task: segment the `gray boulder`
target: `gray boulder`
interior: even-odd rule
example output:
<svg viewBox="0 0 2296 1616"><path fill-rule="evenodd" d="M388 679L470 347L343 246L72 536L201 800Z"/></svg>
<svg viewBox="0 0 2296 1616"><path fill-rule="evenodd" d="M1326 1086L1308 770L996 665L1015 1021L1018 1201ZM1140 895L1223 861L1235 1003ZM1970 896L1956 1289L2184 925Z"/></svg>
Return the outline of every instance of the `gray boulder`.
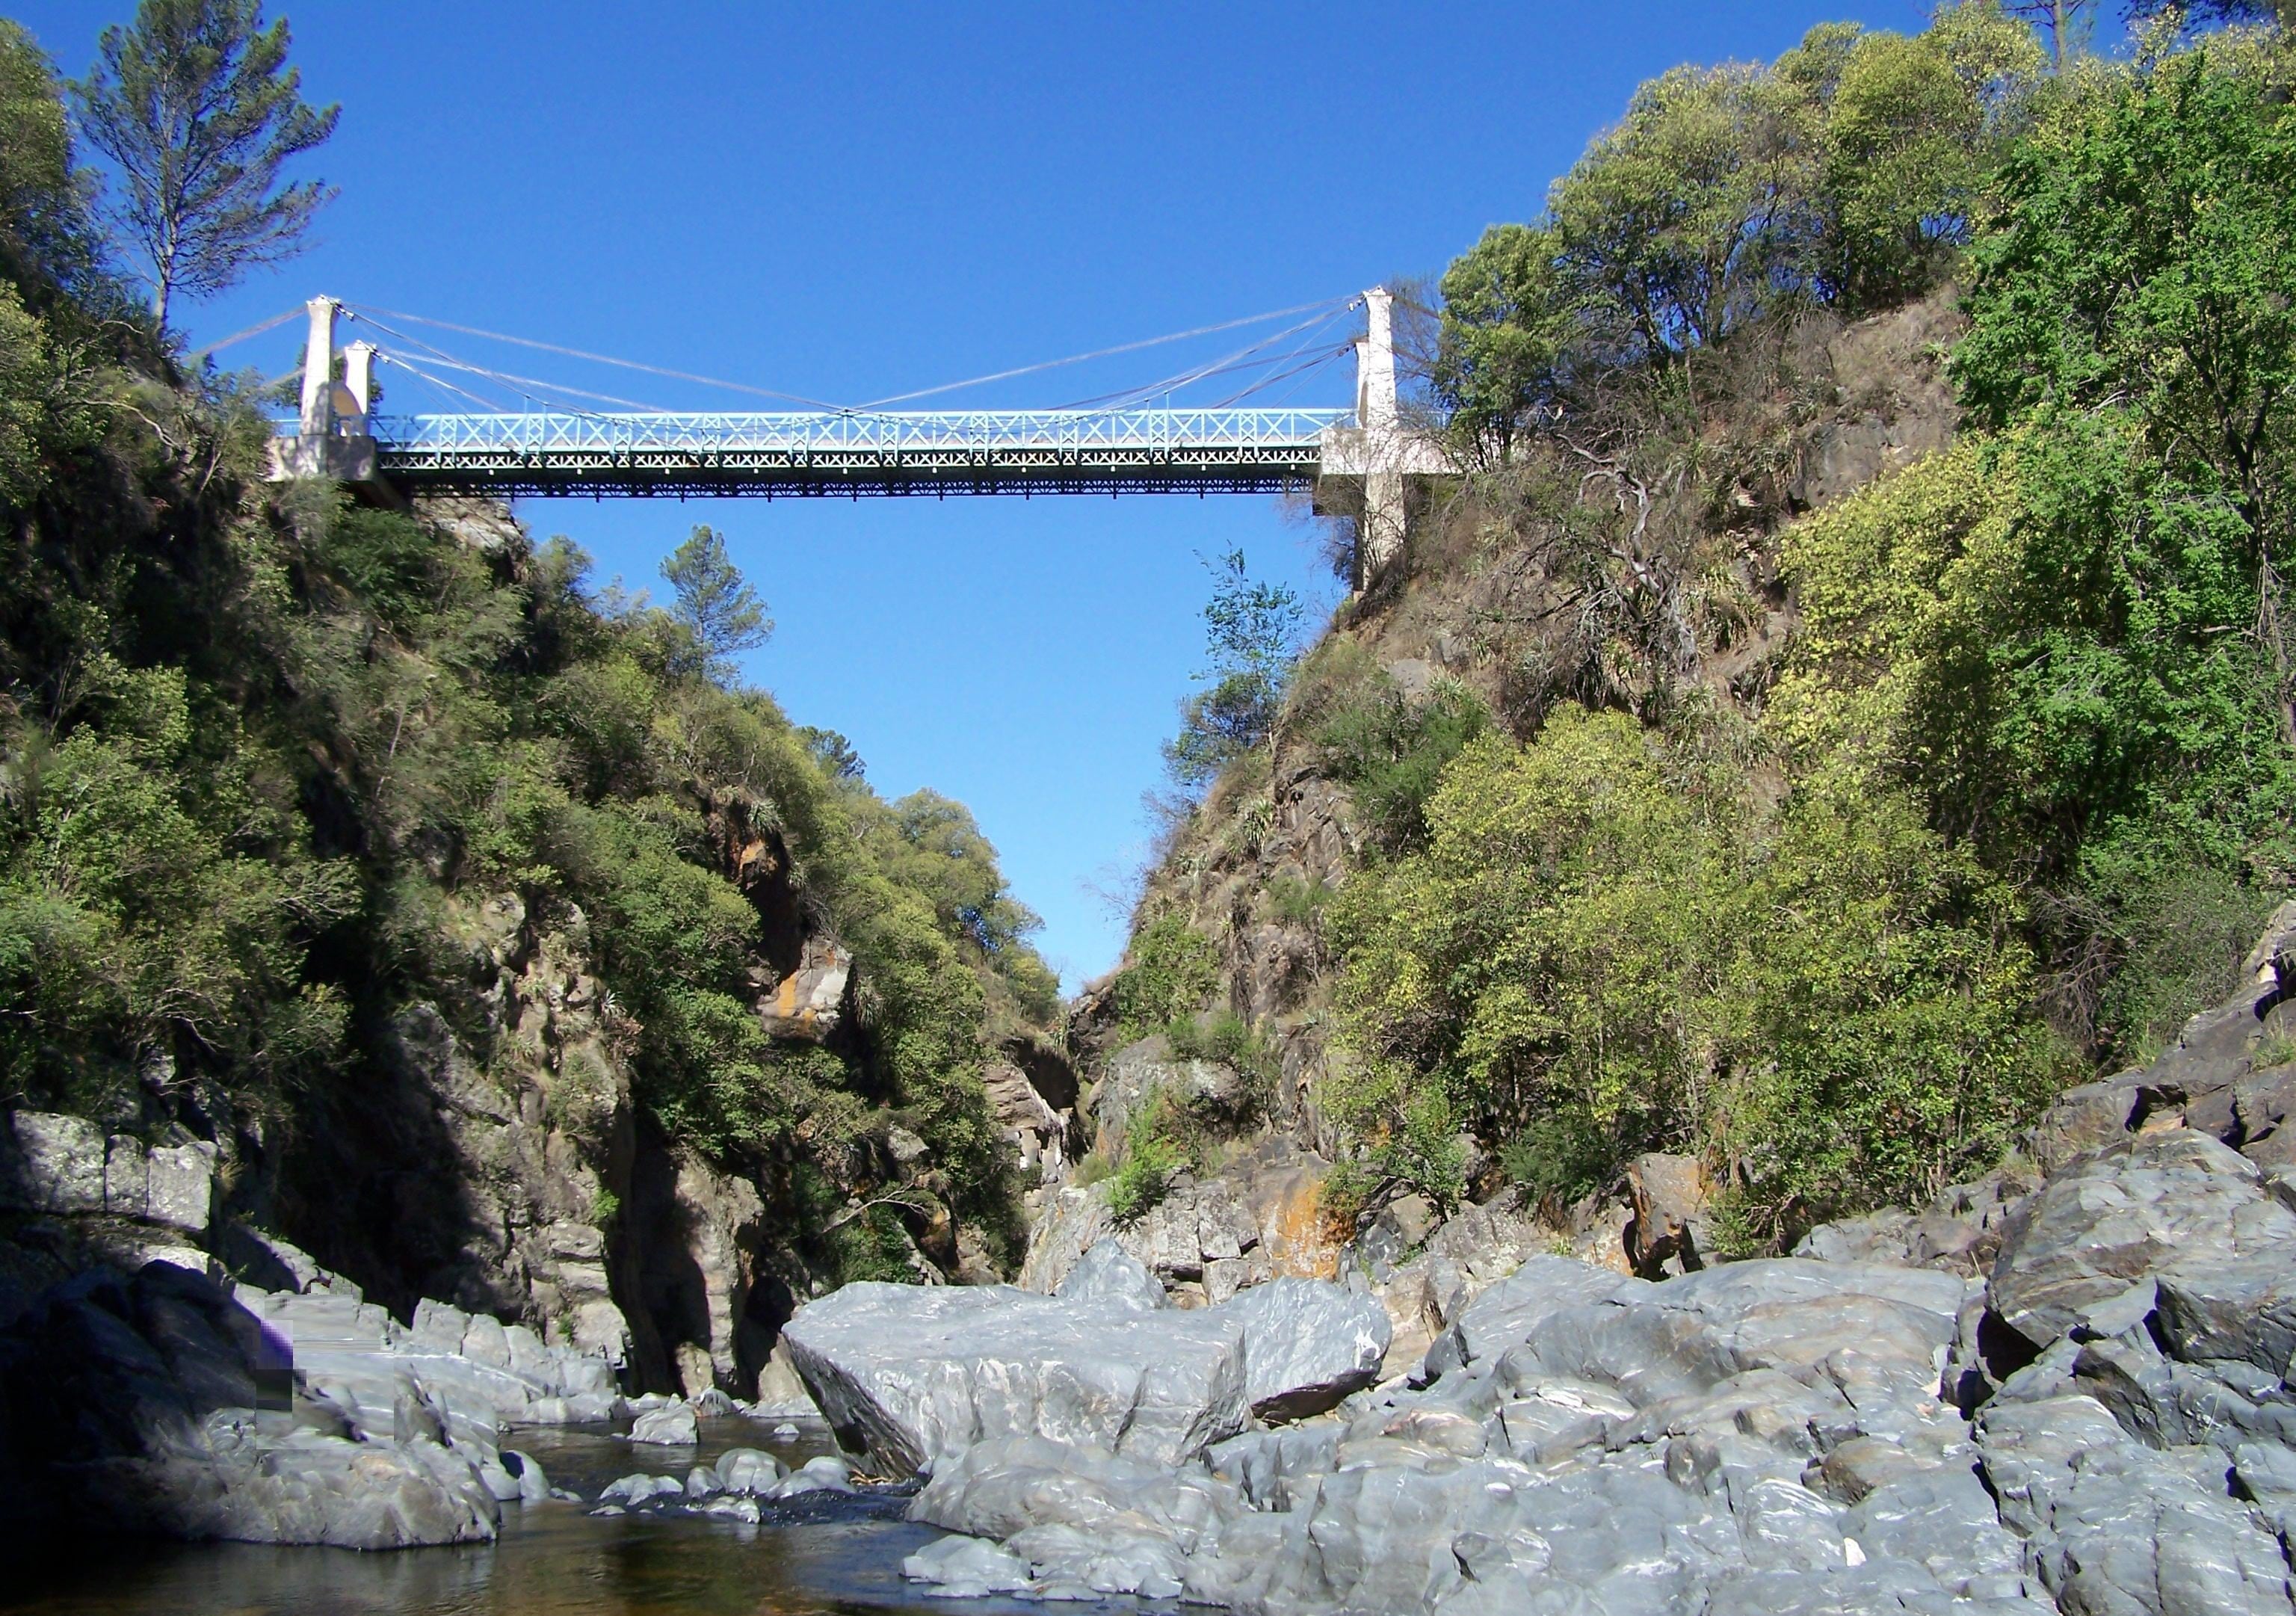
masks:
<svg viewBox="0 0 2296 1616"><path fill-rule="evenodd" d="M1212 1317L1232 1321L1241 1328L1245 1341L1245 1396L1255 1416L1269 1420L1294 1419L1322 1412L1378 1381L1391 1338L1391 1325L1384 1308L1370 1295L1349 1292L1325 1282L1285 1276L1245 1291L1210 1311Z"/></svg>
<svg viewBox="0 0 2296 1616"><path fill-rule="evenodd" d="M1102 1303L1139 1312L1149 1312L1171 1306L1168 1292L1145 1267L1113 1238L1103 1238L1088 1250L1055 1289L1054 1295L1071 1301Z"/></svg>
<svg viewBox="0 0 2296 1616"><path fill-rule="evenodd" d="M640 1472L623 1477L607 1486L600 1495L599 1504L635 1507L655 1498L685 1498L686 1488L674 1477Z"/></svg>
<svg viewBox="0 0 2296 1616"><path fill-rule="evenodd" d="M995 1594L1029 1590L1032 1573L1027 1562L1003 1547L977 1538L955 1536L942 1539L905 1558L902 1573L912 1580L933 1584L936 1595L947 1598L979 1597Z"/></svg>
<svg viewBox="0 0 2296 1616"><path fill-rule="evenodd" d="M698 1421L693 1407L682 1401L673 1401L666 1406L640 1414L633 1423L629 1439L635 1443L666 1446L692 1446L700 1440Z"/></svg>
<svg viewBox="0 0 2296 1616"><path fill-rule="evenodd" d="M2161 1320L2183 1359L2239 1358L2279 1374L2296 1352L2296 1214L2267 1193L2257 1167L2234 1151L2196 1129L2176 1128L2135 1136L2078 1160L2031 1197L2011 1220L1991 1282L1994 1311L2036 1348L2045 1347L2080 1324L2086 1313L2147 1282L2159 1285Z"/></svg>
<svg viewBox="0 0 2296 1616"><path fill-rule="evenodd" d="M754 1448L741 1448L727 1450L717 1460L716 1473L722 1487L728 1491L745 1494L763 1493L788 1474L786 1468L775 1456Z"/></svg>
<svg viewBox="0 0 2296 1616"><path fill-rule="evenodd" d="M1031 1437L1007 1437L978 1443L941 1467L912 1504L910 1519L997 1539L1026 1567L1028 1591L1040 1597L1062 1598L1124 1594L1168 1599L1181 1593L1189 1555L1205 1548L1244 1511L1234 1486L1193 1471L1129 1461L1096 1446L1075 1447Z"/></svg>
<svg viewBox="0 0 2296 1616"><path fill-rule="evenodd" d="M96 1270L49 1292L0 1337L0 1478L13 1474L15 1494L74 1528L373 1549L492 1539L499 1519L496 1488L520 1494L490 1446L446 1441L438 1425L398 1438L365 1438L326 1403L296 1395L291 1407L260 1410L285 1361L284 1343L268 1337L258 1318L203 1276L156 1261L129 1279Z"/></svg>
<svg viewBox="0 0 2296 1616"><path fill-rule="evenodd" d="M1428 1380L1466 1365L1492 1358L1513 1346L1527 1341L1546 1318L1570 1308L1647 1292L1649 1284L1611 1270L1562 1258L1537 1255L1524 1261L1515 1273L1470 1301L1429 1350L1422 1375Z"/></svg>
<svg viewBox="0 0 2296 1616"><path fill-rule="evenodd" d="M989 1437L1034 1432L1167 1464L1190 1460L1245 1424L1245 1349L1238 1324L1204 1312L1139 1313L1105 1304L1073 1302L1006 1287L923 1288L861 1282L801 1308L783 1331L796 1367L842 1446L871 1454L882 1468L909 1474Z"/></svg>
<svg viewBox="0 0 2296 1616"><path fill-rule="evenodd" d="M66 1114L19 1111L7 1113L0 1128L0 1209L47 1213L102 1213L106 1209L106 1139L102 1128L84 1119Z"/></svg>
<svg viewBox="0 0 2296 1616"><path fill-rule="evenodd" d="M2288 1564L2274 1535L2256 1525L2246 1507L2224 1495L2224 1457L2216 1448L2154 1450L2132 1439L2103 1406L2087 1396L2069 1396L1988 1407L1979 1421L1985 1475L2005 1522L2027 1540L2030 1559L2063 1610L2084 1616L2283 1616L2291 1610Z"/></svg>

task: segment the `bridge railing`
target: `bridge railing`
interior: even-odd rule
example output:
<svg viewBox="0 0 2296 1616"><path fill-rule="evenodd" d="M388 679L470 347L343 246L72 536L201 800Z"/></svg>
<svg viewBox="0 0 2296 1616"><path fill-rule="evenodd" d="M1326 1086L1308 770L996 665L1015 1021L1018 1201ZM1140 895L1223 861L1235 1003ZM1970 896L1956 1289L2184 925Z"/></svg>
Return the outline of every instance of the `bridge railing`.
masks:
<svg viewBox="0 0 2296 1616"><path fill-rule="evenodd" d="M431 455L676 451L709 453L816 451L883 454L967 450L992 455L1055 449L1095 451L1157 448L1179 445L1202 448L1312 447L1327 428L1352 423L1352 412L1324 408L1250 409L1181 408L1121 411L842 412L601 414L443 414L376 417L370 428L385 453Z"/></svg>

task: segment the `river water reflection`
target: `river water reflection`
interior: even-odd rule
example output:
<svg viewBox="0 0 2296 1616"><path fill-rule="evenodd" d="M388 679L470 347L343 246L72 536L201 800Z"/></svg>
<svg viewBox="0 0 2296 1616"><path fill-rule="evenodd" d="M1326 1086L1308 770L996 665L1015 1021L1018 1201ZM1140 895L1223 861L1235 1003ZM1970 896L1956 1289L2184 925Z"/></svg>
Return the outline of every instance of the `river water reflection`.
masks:
<svg viewBox="0 0 2296 1616"><path fill-rule="evenodd" d="M752 1612L925 1612L942 1616L1046 1616L1046 1606L997 1600L951 1602L925 1599L899 1575L900 1559L940 1534L893 1520L753 1526L710 1519L589 1516L587 1505L505 1505L502 1535L495 1545L365 1554L332 1549L107 1540L54 1545L53 1553L19 1543L0 1549L0 1612L80 1616L265 1616L326 1612L352 1616L746 1616ZM556 1484L593 1498L608 1481L636 1469L678 1474L733 1445L756 1445L799 1460L819 1446L774 1441L743 1421L711 1421L702 1448L643 1452L608 1436L520 1431L510 1443L534 1454ZM1141 1609L1131 1600L1054 1607L1062 1616Z"/></svg>

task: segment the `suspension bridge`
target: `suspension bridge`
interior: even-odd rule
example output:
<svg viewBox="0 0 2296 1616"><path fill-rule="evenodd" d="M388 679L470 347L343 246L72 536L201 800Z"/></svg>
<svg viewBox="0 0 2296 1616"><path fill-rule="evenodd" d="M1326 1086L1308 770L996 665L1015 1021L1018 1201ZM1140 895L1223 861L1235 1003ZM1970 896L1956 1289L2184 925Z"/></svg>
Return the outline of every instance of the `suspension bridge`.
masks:
<svg viewBox="0 0 2296 1616"><path fill-rule="evenodd" d="M1450 468L1433 441L1406 428L1398 407L1391 293L1376 288L1355 297L1156 338L857 406L840 406L526 339L318 298L309 300L299 414L275 423L274 478L327 478L391 504L428 494L678 497L1266 493L1308 489L1318 512L1357 520L1357 587L1400 548L1414 492ZM915 410L890 406L1304 313L1308 318L1180 375L1056 409ZM735 412L659 409L476 364L403 328L414 324L808 407ZM1353 409L1246 401L1351 355L1356 383ZM472 408L395 415L378 409L377 366L386 365ZM1242 375L1244 385L1214 404L1175 405L1171 395L1214 378ZM1334 347L1328 328L1361 310L1361 335ZM365 325L387 340L337 342L344 323ZM521 406L504 408L487 389L511 389Z"/></svg>

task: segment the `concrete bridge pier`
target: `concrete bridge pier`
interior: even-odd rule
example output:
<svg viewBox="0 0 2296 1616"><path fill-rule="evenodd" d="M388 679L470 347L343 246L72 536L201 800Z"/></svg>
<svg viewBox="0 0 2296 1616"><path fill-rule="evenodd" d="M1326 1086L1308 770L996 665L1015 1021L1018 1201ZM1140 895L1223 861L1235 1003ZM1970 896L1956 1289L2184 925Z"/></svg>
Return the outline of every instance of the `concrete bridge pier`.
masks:
<svg viewBox="0 0 2296 1616"><path fill-rule="evenodd" d="M308 301L308 329L303 370L297 437L274 439L271 448L273 479L323 478L365 491L387 489L378 475L377 447L366 418L373 396L373 345L359 340L343 350L344 376L336 377L336 320L340 308L337 299L324 295Z"/></svg>
<svg viewBox="0 0 2296 1616"><path fill-rule="evenodd" d="M1401 554L1406 535L1411 496L1429 479L1451 470L1437 446L1423 435L1406 431L1399 414L1393 345L1392 292L1375 287L1362 294L1366 314L1366 336L1357 344L1356 426L1330 428L1324 435L1323 469L1315 484L1314 507L1317 513L1354 517L1358 526L1352 588L1359 594Z"/></svg>

